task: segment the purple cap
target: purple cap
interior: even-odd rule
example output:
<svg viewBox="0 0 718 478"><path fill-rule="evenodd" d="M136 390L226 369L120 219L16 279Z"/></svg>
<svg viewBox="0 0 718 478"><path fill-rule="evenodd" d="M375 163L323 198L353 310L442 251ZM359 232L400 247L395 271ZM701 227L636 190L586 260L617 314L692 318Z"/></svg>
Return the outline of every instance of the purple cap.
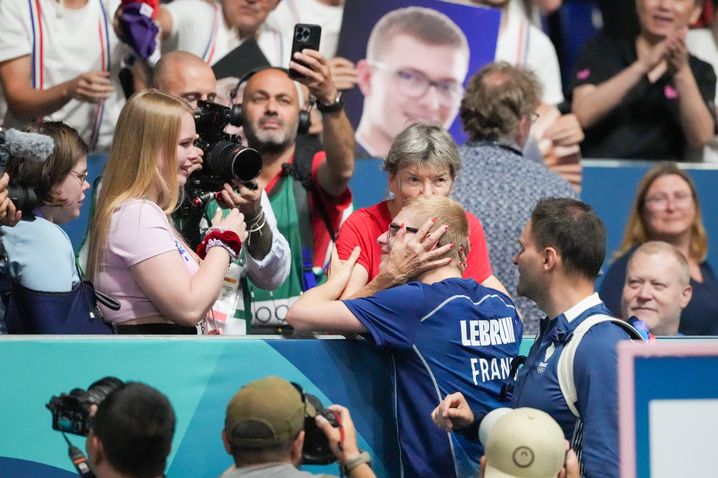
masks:
<svg viewBox="0 0 718 478"><path fill-rule="evenodd" d="M136 2L124 6L120 18L120 23L125 42L133 48L138 55L144 59L148 59L155 50L157 37L159 30L157 26L151 18L152 13L152 9L142 2Z"/></svg>

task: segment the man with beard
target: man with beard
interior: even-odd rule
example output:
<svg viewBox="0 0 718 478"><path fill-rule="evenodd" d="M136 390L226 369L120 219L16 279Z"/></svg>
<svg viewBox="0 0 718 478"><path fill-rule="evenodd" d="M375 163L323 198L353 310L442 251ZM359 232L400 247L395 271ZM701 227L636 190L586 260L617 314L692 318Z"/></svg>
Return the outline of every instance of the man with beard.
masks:
<svg viewBox="0 0 718 478"><path fill-rule="evenodd" d="M265 68L250 75L243 92L242 111L243 126L248 146L257 149L262 157L262 170L258 180L259 186L265 189L277 219L279 230L289 242L292 253L292 262L289 278L275 291L267 291L256 287L249 281L248 287L251 297L252 324L256 330L259 326L282 326L288 306L304 291L315 285L328 259L329 246L340 223L344 212L351 205L351 194L347 186L354 170L354 137L352 128L344 112L342 99L332 79L326 58L317 51L306 49L294 56L289 68L302 76L298 81L307 87L322 114L323 132L323 151L305 146L310 139L305 135L297 135L300 118L300 86L290 79L287 71L279 68ZM259 217L257 222L247 225L249 231L262 225Z"/></svg>

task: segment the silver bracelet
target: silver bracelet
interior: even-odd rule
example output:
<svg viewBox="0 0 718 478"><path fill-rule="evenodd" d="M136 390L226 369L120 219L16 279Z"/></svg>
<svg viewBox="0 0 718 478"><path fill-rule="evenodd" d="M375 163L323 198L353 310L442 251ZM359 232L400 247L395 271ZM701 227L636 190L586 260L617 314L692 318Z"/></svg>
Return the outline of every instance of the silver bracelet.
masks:
<svg viewBox="0 0 718 478"><path fill-rule="evenodd" d="M251 238L253 233L258 232L262 236L263 234L261 230L266 224L266 217L263 209L261 209L259 213L247 224L248 228L247 246L251 245Z"/></svg>
<svg viewBox="0 0 718 478"><path fill-rule="evenodd" d="M355 457L343 463L344 473L348 475L350 473L356 468L365 463L371 466L371 455L366 451L362 451Z"/></svg>

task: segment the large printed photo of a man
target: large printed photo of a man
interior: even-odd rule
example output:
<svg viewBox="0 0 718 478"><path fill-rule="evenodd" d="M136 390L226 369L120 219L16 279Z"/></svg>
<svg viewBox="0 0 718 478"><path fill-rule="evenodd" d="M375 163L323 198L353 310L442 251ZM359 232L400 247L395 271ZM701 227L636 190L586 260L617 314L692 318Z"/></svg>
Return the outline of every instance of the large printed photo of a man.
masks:
<svg viewBox="0 0 718 478"><path fill-rule="evenodd" d="M381 0L368 0L364 2L347 1L337 55L355 62L357 75L357 88L347 92L347 111L356 129L357 157L385 157L393 138L408 125L418 121L439 124L449 129L457 139L463 137L456 118L463 92L463 86L468 75L493 59L500 15L496 10L463 4L456 4L436 0L393 2L389 5Z"/></svg>

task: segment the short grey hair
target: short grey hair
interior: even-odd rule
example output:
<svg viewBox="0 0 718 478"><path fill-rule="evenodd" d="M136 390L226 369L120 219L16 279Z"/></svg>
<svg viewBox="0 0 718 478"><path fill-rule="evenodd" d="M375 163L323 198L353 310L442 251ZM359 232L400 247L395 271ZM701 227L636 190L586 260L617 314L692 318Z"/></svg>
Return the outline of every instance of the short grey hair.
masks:
<svg viewBox="0 0 718 478"><path fill-rule="evenodd" d="M405 129L395 137L384 162L384 170L390 175L395 175L401 168L411 165L419 165L439 169L448 169L452 178L456 177L461 167L461 157L454 139L446 129L439 125L422 123L418 122L411 125Z"/></svg>
<svg viewBox="0 0 718 478"><path fill-rule="evenodd" d="M634 251L629 261L628 268L635 257L639 254L652 255L656 255L673 257L679 268L677 276L680 285L684 286L690 284L690 273L688 261L682 253L674 246L668 243L661 241L650 241L643 244Z"/></svg>

